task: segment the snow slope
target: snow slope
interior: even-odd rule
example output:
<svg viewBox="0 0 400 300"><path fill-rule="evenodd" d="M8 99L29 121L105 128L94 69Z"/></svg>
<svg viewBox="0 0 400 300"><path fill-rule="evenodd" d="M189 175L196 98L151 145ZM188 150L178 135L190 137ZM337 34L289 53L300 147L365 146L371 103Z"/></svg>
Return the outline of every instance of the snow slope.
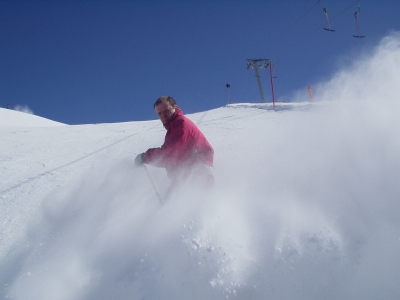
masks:
<svg viewBox="0 0 400 300"><path fill-rule="evenodd" d="M165 132L159 121L70 126L20 127L0 127L1 142L0 163L0 231L0 299L270 299L398 299L400 295L400 241L399 200L400 156L399 87L400 36L393 32L360 62L336 73L330 81L313 86L316 104L279 104L275 112L270 105L240 104L189 115L205 134L215 149L216 187L211 193L191 187L184 188L164 205L160 205L150 181L143 168L134 168L134 155L162 143ZM162 195L169 182L163 169L148 167L150 175Z"/></svg>
<svg viewBox="0 0 400 300"><path fill-rule="evenodd" d="M39 127L58 126L65 124L57 122L38 116L18 111L8 109L0 108L0 127Z"/></svg>

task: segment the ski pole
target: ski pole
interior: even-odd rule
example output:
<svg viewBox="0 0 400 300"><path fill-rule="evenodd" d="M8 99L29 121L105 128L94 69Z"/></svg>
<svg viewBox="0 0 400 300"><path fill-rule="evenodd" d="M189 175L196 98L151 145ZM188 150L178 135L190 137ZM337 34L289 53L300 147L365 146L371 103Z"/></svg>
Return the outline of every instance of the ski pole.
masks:
<svg viewBox="0 0 400 300"><path fill-rule="evenodd" d="M163 204L162 198L161 198L160 194L159 194L154 182L152 179L152 178L145 164L143 164L143 166L149 179L149 181L150 181L153 188L161 204Z"/></svg>

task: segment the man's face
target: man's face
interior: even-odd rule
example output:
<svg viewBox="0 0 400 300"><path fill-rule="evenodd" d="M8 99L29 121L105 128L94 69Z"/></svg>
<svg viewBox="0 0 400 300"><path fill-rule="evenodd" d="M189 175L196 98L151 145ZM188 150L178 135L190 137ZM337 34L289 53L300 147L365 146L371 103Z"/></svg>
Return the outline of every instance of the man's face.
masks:
<svg viewBox="0 0 400 300"><path fill-rule="evenodd" d="M172 105L168 102L163 102L161 103L155 107L155 110L159 118L164 125L165 125L175 112L176 108L176 106L170 106Z"/></svg>

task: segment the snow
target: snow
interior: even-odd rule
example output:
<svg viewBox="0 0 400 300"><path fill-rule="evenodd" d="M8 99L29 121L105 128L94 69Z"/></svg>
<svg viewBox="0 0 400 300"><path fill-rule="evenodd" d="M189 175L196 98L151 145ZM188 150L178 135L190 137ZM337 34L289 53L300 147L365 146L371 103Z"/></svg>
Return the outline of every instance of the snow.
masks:
<svg viewBox="0 0 400 300"><path fill-rule="evenodd" d="M268 104L242 103L188 115L205 134L215 149L216 187L211 191L202 191L193 186L184 188L162 206L144 169L134 167L135 155L162 143L165 132L159 120L110 124L61 126L49 121L39 123L37 116L18 114L18 123L10 124L17 112L0 109L0 181L0 298L5 299L349 299L398 299L400 295L400 223L399 219L400 171L400 100L400 72L396 69L400 62L400 35L394 32L382 40L378 46L356 63L336 72L329 81L313 85L315 104L306 103L307 91L300 103L278 103L275 110ZM147 167L161 195L168 189L169 180L163 169Z"/></svg>
<svg viewBox="0 0 400 300"><path fill-rule="evenodd" d="M0 126L3 127L41 127L58 126L65 125L65 124L57 122L31 114L18 111L14 110L0 108Z"/></svg>

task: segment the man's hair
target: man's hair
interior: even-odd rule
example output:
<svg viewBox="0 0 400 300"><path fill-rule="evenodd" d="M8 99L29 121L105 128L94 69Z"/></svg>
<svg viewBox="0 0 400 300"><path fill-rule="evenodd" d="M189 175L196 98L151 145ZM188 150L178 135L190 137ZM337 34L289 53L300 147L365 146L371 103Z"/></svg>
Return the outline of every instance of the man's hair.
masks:
<svg viewBox="0 0 400 300"><path fill-rule="evenodd" d="M177 103L176 102L172 97L168 96L161 96L154 104L154 108L158 105L162 103L168 102L172 107L177 106Z"/></svg>

